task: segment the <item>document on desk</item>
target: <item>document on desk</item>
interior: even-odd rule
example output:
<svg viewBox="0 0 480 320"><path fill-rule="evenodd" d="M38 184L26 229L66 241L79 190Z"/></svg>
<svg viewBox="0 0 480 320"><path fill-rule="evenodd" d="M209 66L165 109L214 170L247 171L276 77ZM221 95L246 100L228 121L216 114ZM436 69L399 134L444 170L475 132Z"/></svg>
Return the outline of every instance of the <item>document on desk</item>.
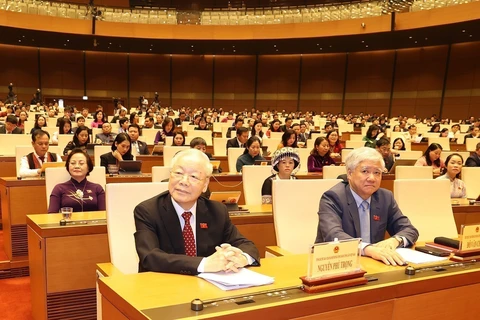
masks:
<svg viewBox="0 0 480 320"><path fill-rule="evenodd" d="M396 249L397 254L398 253L408 262L416 264L429 263L438 262L443 261L448 259L450 257L440 257L428 254L408 248L400 248Z"/></svg>
<svg viewBox="0 0 480 320"><path fill-rule="evenodd" d="M238 273L230 272L202 273L197 276L202 278L213 284L219 288L225 291L246 288L254 286L258 286L270 284L274 283L274 278L257 273L246 268L242 268Z"/></svg>

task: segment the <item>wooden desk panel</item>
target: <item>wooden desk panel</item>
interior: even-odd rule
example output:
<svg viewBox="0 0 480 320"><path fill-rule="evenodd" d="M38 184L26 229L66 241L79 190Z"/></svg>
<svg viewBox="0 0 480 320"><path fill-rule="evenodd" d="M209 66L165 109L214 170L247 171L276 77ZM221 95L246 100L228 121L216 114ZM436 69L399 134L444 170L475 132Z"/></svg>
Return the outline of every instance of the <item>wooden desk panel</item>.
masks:
<svg viewBox="0 0 480 320"><path fill-rule="evenodd" d="M461 226L467 224L480 224L480 205L461 205L457 206L452 206L455 221L458 233L461 234Z"/></svg>

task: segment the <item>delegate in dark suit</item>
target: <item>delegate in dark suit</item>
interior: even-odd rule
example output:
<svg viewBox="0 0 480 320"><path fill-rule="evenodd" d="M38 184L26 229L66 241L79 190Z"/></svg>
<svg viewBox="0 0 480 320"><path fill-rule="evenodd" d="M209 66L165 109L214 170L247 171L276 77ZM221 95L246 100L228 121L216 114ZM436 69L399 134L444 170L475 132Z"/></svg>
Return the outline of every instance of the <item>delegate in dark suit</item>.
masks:
<svg viewBox="0 0 480 320"><path fill-rule="evenodd" d="M16 127L12 130L11 134L23 134L23 130L21 128L17 127ZM6 127L4 126L2 127L0 127L0 134L6 134Z"/></svg>
<svg viewBox="0 0 480 320"><path fill-rule="evenodd" d="M148 148L147 144L145 142L138 140L134 142L132 142L132 149L135 148L136 148L137 153L141 155L148 155L150 154Z"/></svg>
<svg viewBox="0 0 480 320"><path fill-rule="evenodd" d="M259 262L258 251L254 244L243 236L231 222L225 205L199 197L197 201L196 218L196 235L197 257L190 257L185 255L185 247L180 222L173 205L170 193L168 191L141 203L135 208L134 213L136 227L135 240L138 255L140 259L138 272L149 271L188 274L196 275L198 267L203 258L212 255L216 251L215 247L223 243L228 243L240 249Z"/></svg>
<svg viewBox="0 0 480 320"><path fill-rule="evenodd" d="M480 149L467 158L465 165L467 167L480 167L480 159L479 152L480 154Z"/></svg>
<svg viewBox="0 0 480 320"><path fill-rule="evenodd" d="M226 148L228 149L228 148L232 147L236 148L240 147L237 137L234 137L234 138L227 140Z"/></svg>
<svg viewBox="0 0 480 320"><path fill-rule="evenodd" d="M323 194L320 202L319 215L319 220L316 243L329 241L333 241L335 237L341 240L361 237L360 223L358 209L349 184L341 182ZM371 195L370 212L370 231L371 243L376 243L385 239L385 230L391 235L405 237L411 245L418 239L418 232L416 228L412 226L408 218L402 214L391 192L384 189L379 189Z"/></svg>

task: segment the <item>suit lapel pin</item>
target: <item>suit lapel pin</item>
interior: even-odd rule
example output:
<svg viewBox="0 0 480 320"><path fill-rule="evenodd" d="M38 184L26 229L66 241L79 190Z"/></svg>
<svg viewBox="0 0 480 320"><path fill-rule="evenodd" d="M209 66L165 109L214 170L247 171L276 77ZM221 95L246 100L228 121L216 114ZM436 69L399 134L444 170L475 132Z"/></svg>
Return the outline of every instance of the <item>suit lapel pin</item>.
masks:
<svg viewBox="0 0 480 320"><path fill-rule="evenodd" d="M200 228L203 229L208 229L208 227L207 223L200 223Z"/></svg>
<svg viewBox="0 0 480 320"><path fill-rule="evenodd" d="M373 220L376 221L380 221L380 217L377 215L373 215Z"/></svg>

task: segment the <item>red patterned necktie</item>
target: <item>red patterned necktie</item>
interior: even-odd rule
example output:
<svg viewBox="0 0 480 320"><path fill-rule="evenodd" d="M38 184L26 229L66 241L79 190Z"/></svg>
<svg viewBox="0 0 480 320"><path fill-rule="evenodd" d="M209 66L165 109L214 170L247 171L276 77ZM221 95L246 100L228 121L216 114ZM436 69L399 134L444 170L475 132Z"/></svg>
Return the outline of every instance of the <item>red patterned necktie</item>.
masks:
<svg viewBox="0 0 480 320"><path fill-rule="evenodd" d="M185 221L185 225L183 229L183 235L185 247L185 252L187 256L196 256L196 247L195 240L192 228L190 224L190 219L193 213L189 212L184 212L182 215Z"/></svg>

